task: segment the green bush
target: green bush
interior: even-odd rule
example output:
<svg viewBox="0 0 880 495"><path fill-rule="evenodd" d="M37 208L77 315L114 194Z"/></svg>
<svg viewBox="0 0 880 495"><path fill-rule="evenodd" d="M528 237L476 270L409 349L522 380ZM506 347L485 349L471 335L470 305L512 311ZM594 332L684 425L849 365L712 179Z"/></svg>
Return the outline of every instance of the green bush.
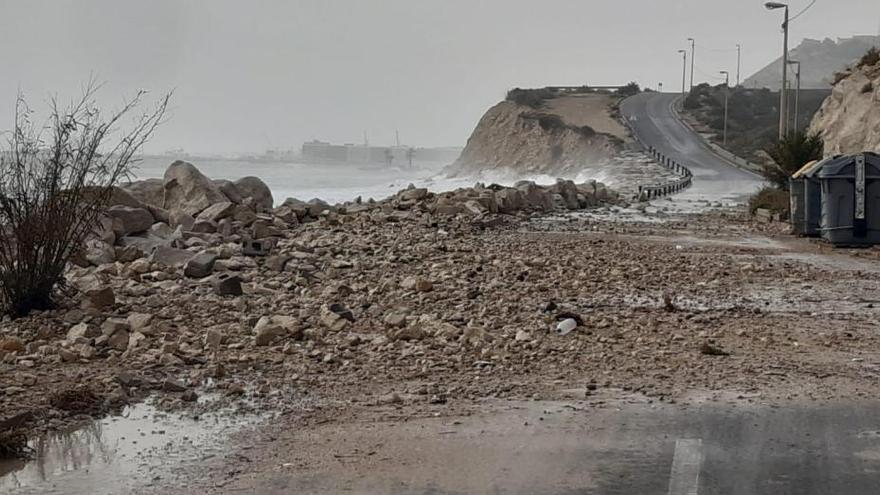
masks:
<svg viewBox="0 0 880 495"><path fill-rule="evenodd" d="M641 93L641 88L636 82L632 81L617 90L616 92L618 95L626 97L635 95Z"/></svg>
<svg viewBox="0 0 880 495"><path fill-rule="evenodd" d="M557 92L548 88L527 89L515 88L508 91L506 96L506 100L536 109L541 108L546 100L554 98L558 96Z"/></svg>
<svg viewBox="0 0 880 495"><path fill-rule="evenodd" d="M860 60L857 67L861 68L865 66L873 66L880 62L880 51L875 47L871 47Z"/></svg>
<svg viewBox="0 0 880 495"><path fill-rule="evenodd" d="M748 202L749 212L753 215L757 209L762 208L767 209L775 213L779 213L788 214L790 207L789 192L770 186L766 186L750 197Z"/></svg>
<svg viewBox="0 0 880 495"><path fill-rule="evenodd" d="M818 135L801 132L794 132L768 146L765 150L775 163L763 166L763 175L779 189L787 190L789 176L811 161L821 159L824 151L824 143Z"/></svg>

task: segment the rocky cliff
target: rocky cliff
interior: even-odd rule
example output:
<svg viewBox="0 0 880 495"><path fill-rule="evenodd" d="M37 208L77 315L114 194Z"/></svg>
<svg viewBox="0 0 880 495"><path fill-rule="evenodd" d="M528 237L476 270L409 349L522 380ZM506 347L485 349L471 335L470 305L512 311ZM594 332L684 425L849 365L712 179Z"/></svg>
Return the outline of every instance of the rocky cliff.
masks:
<svg viewBox="0 0 880 495"><path fill-rule="evenodd" d="M790 60L797 60L801 62L802 75L801 88L806 89L826 89L831 87L836 72L843 70L855 62L871 47L880 45L880 36L863 35L833 40L827 38L823 40L805 39L795 48L789 51ZM769 88L775 91L779 91L781 84L781 56L745 80L742 85L747 88ZM788 73L793 85L795 70L793 66Z"/></svg>
<svg viewBox="0 0 880 495"><path fill-rule="evenodd" d="M825 155L854 153L864 151L880 151L880 55L869 55L856 64L840 74L831 94L825 101L811 123L810 130L820 134L825 142Z"/></svg>
<svg viewBox="0 0 880 495"><path fill-rule="evenodd" d="M594 127L562 117L558 112L546 107L535 108L505 100L489 109L479 122L469 139L460 157L447 171L452 175L466 175L495 170L507 170L519 174L545 174L563 176L576 173L591 165L601 164L614 156L620 149L623 141L618 137L609 133L595 131ZM603 106L598 119L609 121L608 106Z"/></svg>

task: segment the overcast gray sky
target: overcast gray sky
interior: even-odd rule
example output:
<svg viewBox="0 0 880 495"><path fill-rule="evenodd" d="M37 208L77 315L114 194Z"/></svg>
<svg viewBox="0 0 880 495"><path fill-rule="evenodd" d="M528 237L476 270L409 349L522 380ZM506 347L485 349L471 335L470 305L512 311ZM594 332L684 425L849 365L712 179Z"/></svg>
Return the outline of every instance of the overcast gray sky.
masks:
<svg viewBox="0 0 880 495"><path fill-rule="evenodd" d="M420 146L462 145L484 110L503 97L507 88L570 84L619 84L631 80L653 87L661 80L667 89L680 86L680 49L689 35L697 38L697 80L725 68L735 72L735 43L743 44L743 78L781 53L781 12L766 12L761 0L277 0L141 0L0 0L0 129L10 128L15 93L20 87L38 107L50 93L73 96L92 72L107 83L101 95L112 104L141 87L159 92L175 89L172 117L148 147L153 152L179 147L192 151L233 151L298 148L302 141L315 138L337 142L360 142L365 130L373 144L391 144L397 128L404 143ZM880 27L880 0L818 0L813 9L792 24L793 46L802 38L844 37L856 34L877 34ZM791 1L793 11L808 4L809 0Z"/></svg>

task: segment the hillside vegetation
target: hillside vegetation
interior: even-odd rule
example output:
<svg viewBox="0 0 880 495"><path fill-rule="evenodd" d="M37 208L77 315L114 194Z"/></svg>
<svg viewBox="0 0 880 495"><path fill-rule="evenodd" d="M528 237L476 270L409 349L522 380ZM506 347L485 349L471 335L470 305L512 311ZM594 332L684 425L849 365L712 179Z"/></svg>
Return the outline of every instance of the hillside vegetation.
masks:
<svg viewBox="0 0 880 495"><path fill-rule="evenodd" d="M756 163L766 163L769 159L765 150L775 142L778 137L779 113L779 93L765 89L749 89L740 87L729 89L728 136L726 149L737 155ZM724 122L724 85L712 86L704 83L695 87L693 92L686 98L683 105L686 117L693 122L699 131L711 134L712 141L721 146ZM798 118L798 128L802 130L807 127L827 96L831 94L829 90L802 90L800 94ZM795 91L791 91L790 112L793 121Z"/></svg>

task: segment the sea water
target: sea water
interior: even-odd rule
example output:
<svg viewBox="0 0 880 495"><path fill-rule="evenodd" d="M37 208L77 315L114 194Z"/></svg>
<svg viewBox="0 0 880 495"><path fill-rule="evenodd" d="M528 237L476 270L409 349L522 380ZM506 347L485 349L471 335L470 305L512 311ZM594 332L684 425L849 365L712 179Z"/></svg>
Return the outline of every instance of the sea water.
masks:
<svg viewBox="0 0 880 495"><path fill-rule="evenodd" d="M519 180L531 180L543 185L555 183L556 177L546 175L523 175L510 171L494 171L477 176L449 178L443 171L446 164L425 162L408 165L375 166L342 164L310 164L218 159L188 159L203 173L212 179L234 180L246 176L256 176L263 180L272 191L276 205L291 197L306 201L317 197L332 204L353 200L359 196L365 201L371 198L378 200L386 198L409 186L424 187L434 192L441 192L472 186L477 182L488 184L494 183L509 186ZM136 179L161 178L174 158L146 157L137 164L134 174ZM575 177L568 177L578 182L608 179L598 170L586 170Z"/></svg>

